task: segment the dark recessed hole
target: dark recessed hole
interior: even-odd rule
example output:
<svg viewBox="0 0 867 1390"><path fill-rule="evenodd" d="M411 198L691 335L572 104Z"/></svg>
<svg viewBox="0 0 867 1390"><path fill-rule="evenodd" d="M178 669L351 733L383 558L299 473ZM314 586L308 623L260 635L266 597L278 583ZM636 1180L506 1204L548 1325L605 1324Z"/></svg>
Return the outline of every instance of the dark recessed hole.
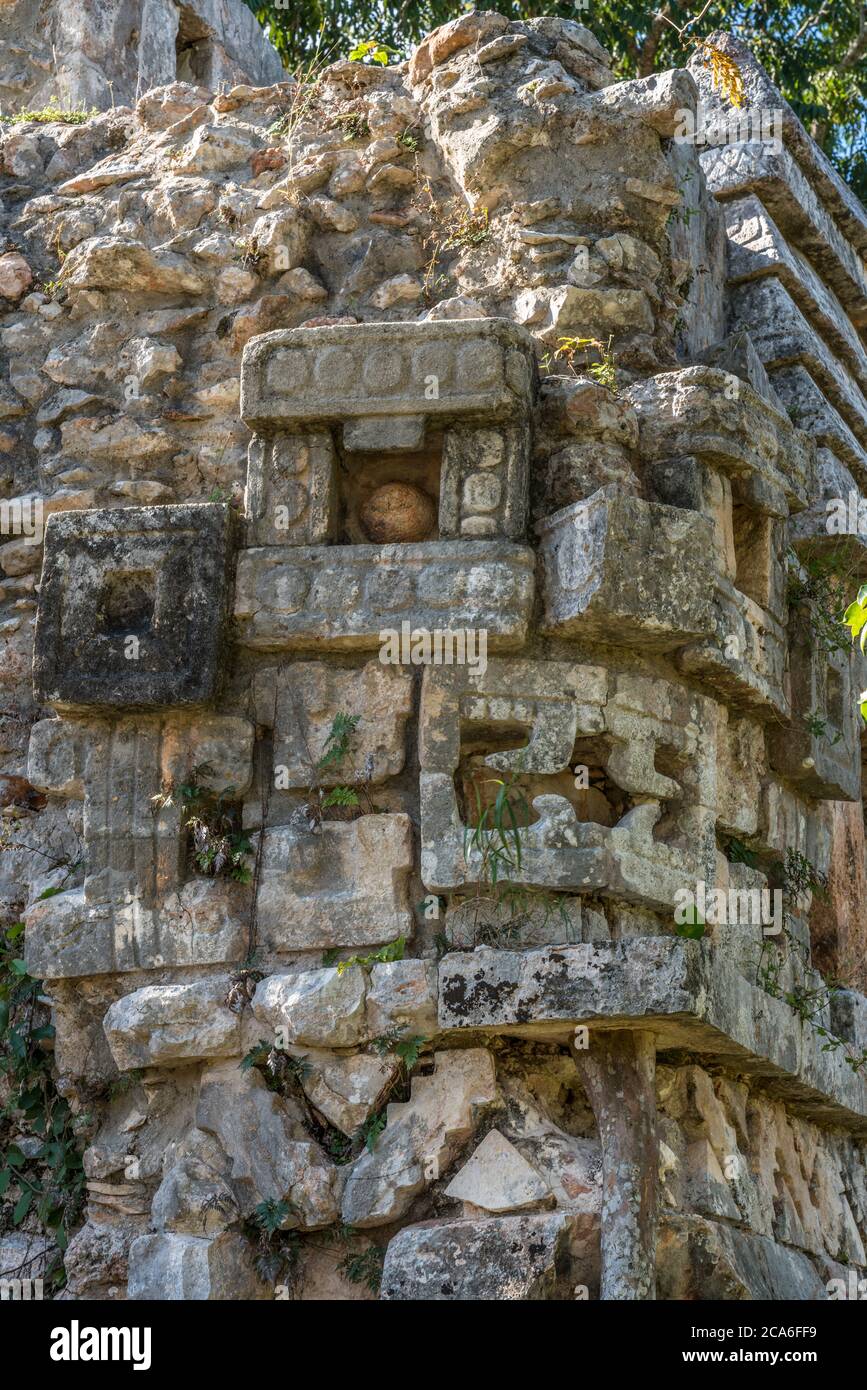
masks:
<svg viewBox="0 0 867 1390"><path fill-rule="evenodd" d="M107 636L143 635L152 631L155 606L155 574L148 571L114 571L105 577L98 607L101 630Z"/></svg>

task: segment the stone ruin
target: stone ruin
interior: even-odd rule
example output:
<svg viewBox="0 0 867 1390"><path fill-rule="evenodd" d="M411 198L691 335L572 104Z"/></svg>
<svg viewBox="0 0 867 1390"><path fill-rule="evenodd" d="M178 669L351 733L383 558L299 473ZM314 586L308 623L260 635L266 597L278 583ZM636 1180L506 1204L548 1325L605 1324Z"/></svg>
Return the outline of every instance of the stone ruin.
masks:
<svg viewBox="0 0 867 1390"><path fill-rule="evenodd" d="M617 83L607 53L580 23L471 13L437 30L399 67L339 61L307 88L257 62L242 85L223 64L172 66L177 27L220 7L164 4L164 67L143 46L106 104L85 75L74 91L109 109L81 124L17 122L2 135L0 470L5 537L0 552L4 920L25 922L25 961L50 1012L58 1087L81 1135L88 1198L65 1256L69 1297L91 1299L377 1298L402 1299L823 1299L867 1276L867 970L859 651L829 638L813 576L842 561L852 595L867 572L863 529L830 530L829 507L867 484L867 217L747 49L718 35L744 77L746 111L776 113L778 139L748 127L706 144L682 136L695 113L732 117L704 64ZM0 1239L6 1269L39 1269L44 1238L27 1223ZM263 1273L261 1211L278 1210L275 1246L292 1251L292 1276ZM216 805L233 835L215 855L215 830L189 806ZM679 912L717 894L763 913ZM25 27L35 6L4 6Z"/></svg>

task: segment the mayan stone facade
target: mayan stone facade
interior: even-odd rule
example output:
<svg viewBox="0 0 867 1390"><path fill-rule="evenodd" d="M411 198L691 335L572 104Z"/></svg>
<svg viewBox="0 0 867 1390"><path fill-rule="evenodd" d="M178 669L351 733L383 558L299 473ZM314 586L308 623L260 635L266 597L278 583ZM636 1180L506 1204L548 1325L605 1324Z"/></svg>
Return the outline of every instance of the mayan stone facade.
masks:
<svg viewBox="0 0 867 1390"><path fill-rule="evenodd" d="M860 654L823 614L820 581L848 602L867 575L866 527L829 528L830 509L867 487L867 218L747 49L719 35L743 74L747 108L778 113L780 137L699 142L682 134L699 109L727 113L704 65L620 83L590 30L571 21L468 14L429 35L405 65L335 62L309 90L282 78L273 52L236 51L242 5L167 4L165 62L144 43L108 101L60 61L53 90L104 109L88 121L1 127L0 350L0 779L2 923L24 922L24 956L83 1157L86 1196L66 1250L67 1297L90 1299L826 1299L867 1273L867 908L858 697L867 682ZM0 1235L0 1274L46 1269L51 1247L32 1215ZM24 32L35 8L18 0L0 18ZM28 69L18 83L27 105L47 94Z"/></svg>

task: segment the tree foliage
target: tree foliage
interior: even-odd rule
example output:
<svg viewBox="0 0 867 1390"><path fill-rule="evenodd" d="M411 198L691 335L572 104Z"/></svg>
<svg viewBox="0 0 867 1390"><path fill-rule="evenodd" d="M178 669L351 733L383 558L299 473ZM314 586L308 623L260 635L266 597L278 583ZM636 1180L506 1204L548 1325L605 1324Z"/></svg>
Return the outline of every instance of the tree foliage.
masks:
<svg viewBox="0 0 867 1390"><path fill-rule="evenodd" d="M701 0L665 0L658 10L635 0L540 0L482 0L477 9L495 8L513 20L551 14L584 22L613 55L617 75L626 78L685 63L694 40L721 28L744 40L763 63L812 135L858 194L867 202L867 0L753 0L714 0L701 14ZM271 0L246 0L291 69L304 68L316 52L331 61L347 56L359 44L375 39L404 57L426 32L473 7L456 0ZM684 42L676 32L700 15Z"/></svg>

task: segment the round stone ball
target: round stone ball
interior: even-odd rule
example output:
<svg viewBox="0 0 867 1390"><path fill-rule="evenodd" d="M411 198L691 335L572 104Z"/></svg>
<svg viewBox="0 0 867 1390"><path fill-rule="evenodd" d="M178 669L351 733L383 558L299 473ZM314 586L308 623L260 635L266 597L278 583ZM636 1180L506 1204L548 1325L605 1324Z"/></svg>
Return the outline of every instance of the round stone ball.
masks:
<svg viewBox="0 0 867 1390"><path fill-rule="evenodd" d="M436 520L436 509L433 500L416 485L400 482L393 482L377 487L360 510L360 525L370 541L377 544L418 542L425 539L434 527Z"/></svg>

